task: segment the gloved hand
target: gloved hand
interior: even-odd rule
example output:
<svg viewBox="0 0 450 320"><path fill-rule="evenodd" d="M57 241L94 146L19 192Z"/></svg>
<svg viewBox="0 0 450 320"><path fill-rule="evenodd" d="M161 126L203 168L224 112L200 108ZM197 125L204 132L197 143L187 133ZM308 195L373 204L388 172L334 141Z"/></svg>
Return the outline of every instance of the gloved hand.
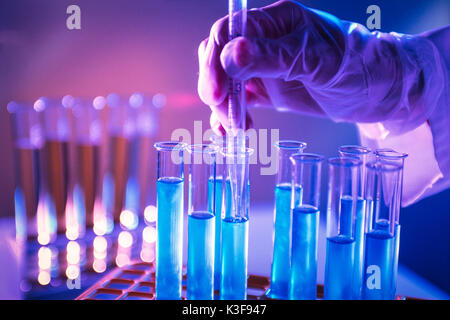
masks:
<svg viewBox="0 0 450 320"><path fill-rule="evenodd" d="M361 25L340 20L326 13L308 8L295 1L280 1L272 5L248 11L246 38L240 37L228 42L227 17L220 19L213 25L209 37L199 45L199 71L198 91L201 98L212 110L211 125L214 130L223 134L227 123L227 76L246 81L247 107L267 107L330 118L336 121L367 122L383 122L388 131L400 133L413 129L425 121L435 106L443 88L442 73L439 67L439 57L432 43L424 37L370 32Z"/></svg>

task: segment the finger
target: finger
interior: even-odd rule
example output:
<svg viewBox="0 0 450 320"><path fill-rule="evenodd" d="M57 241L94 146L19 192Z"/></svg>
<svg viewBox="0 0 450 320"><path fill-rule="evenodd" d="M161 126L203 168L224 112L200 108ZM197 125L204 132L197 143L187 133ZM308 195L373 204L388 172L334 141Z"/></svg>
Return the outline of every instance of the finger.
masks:
<svg viewBox="0 0 450 320"><path fill-rule="evenodd" d="M299 54L301 54L302 35L298 34L293 34L276 40L262 38L251 40L241 37L234 39L225 46L221 54L221 64L228 76L237 79L245 80L256 77L265 78L287 78L293 63L296 59L300 59Z"/></svg>
<svg viewBox="0 0 450 320"><path fill-rule="evenodd" d="M200 44L198 50L198 58L201 63L204 59L204 56L208 41L208 38L205 38Z"/></svg>
<svg viewBox="0 0 450 320"><path fill-rule="evenodd" d="M220 136L222 136L226 135L226 132L224 128L217 117L214 112L212 112L210 118L210 124L211 128L214 132L216 134Z"/></svg>
<svg viewBox="0 0 450 320"><path fill-rule="evenodd" d="M220 104L216 106L210 104L210 108L212 112L220 123L221 123L224 128L228 128L229 127L228 118L228 101L227 99Z"/></svg>
<svg viewBox="0 0 450 320"><path fill-rule="evenodd" d="M228 41L228 17L225 17L215 22L211 29L209 38L206 44L201 44L199 51L203 51L199 55L199 70L198 93L203 102L209 105L218 105L223 102L228 92L227 83L227 75L224 70L220 61L220 56L223 48ZM247 21L247 36L251 38L256 37L273 38L277 38L291 31L302 19L299 18L302 8L299 4L292 1L281 1L263 8L249 10Z"/></svg>
<svg viewBox="0 0 450 320"><path fill-rule="evenodd" d="M228 104L229 103L225 102L218 106L210 106L212 113L210 117L210 123L211 127L216 133L221 131L224 135L227 130L225 129L230 128L229 124L228 113ZM253 121L248 111L246 113L246 123L245 128L246 130L253 127Z"/></svg>
<svg viewBox="0 0 450 320"><path fill-rule="evenodd" d="M339 24L330 18L325 17L319 12L313 12L309 10L303 10L302 22L290 33L278 38L257 37L253 38L236 38L226 44L220 54L221 64L227 75L235 79L245 80L253 77L268 78L279 78L287 81L296 80L305 82L312 81L318 84L327 82L337 72L342 61L345 49L345 36Z"/></svg>
<svg viewBox="0 0 450 320"><path fill-rule="evenodd" d="M227 94L227 76L220 63L220 53L225 42L226 36L226 29L227 22L226 18L222 18L215 23L212 28L209 37L199 60L199 70L198 91L199 95L203 102L209 105L218 105L224 101Z"/></svg>

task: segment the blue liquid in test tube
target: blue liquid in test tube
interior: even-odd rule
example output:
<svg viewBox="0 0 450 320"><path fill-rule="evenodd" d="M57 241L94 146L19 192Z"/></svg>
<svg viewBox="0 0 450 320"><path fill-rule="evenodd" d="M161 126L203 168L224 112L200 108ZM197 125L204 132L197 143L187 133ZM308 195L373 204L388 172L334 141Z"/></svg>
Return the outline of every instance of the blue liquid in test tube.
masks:
<svg viewBox="0 0 450 320"><path fill-rule="evenodd" d="M392 291L391 296L394 300L395 299L397 284L398 264L399 257L400 241L400 236L401 226L398 224L395 225L394 236L394 243L393 262L393 266L392 287Z"/></svg>
<svg viewBox="0 0 450 320"><path fill-rule="evenodd" d="M321 169L323 160L323 156L310 153L296 153L289 157L292 164L292 185L296 187L301 185L301 198L297 192L292 192L291 197L292 212L291 261L289 292L289 299L294 300L315 300L317 297L317 269L319 221L319 216Z"/></svg>
<svg viewBox="0 0 450 320"><path fill-rule="evenodd" d="M189 239L188 246L188 267L187 298L190 300L209 300L213 298L213 287L214 253L214 243L210 240L214 238L215 228L215 216L209 212L194 212L189 215L188 228L188 235Z"/></svg>
<svg viewBox="0 0 450 320"><path fill-rule="evenodd" d="M391 293L392 287L392 282L394 238L388 231L382 230L375 230L366 234L365 240L366 250L365 265L366 267L365 280L363 292L363 299L378 300L385 300L392 299Z"/></svg>
<svg viewBox="0 0 450 320"><path fill-rule="evenodd" d="M292 215L292 257L291 272L290 295L290 299L298 300L303 299L311 300L316 299L317 283L317 249L319 218L319 210L313 206L303 205L294 209Z"/></svg>
<svg viewBox="0 0 450 320"><path fill-rule="evenodd" d="M239 210L235 206L237 203L233 197L231 179L232 171L227 161L225 174L226 172L224 187L224 208L222 214L222 234L221 238L222 242L222 255L220 295L220 299L225 300L244 300L247 298L248 252L248 233L249 225L248 212L250 189L250 183L248 178L249 172L248 160L253 151L252 149L247 149L245 154L240 154L239 157L245 157L245 162L244 183L247 183L247 190L241 194ZM232 159L231 166L236 162L236 153L228 153L224 153L228 160ZM239 159L244 161L244 158Z"/></svg>
<svg viewBox="0 0 450 320"><path fill-rule="evenodd" d="M289 157L294 154L303 152L304 148L306 147L306 143L295 140L280 140L274 144L277 148L278 162L278 169L276 178L275 193L275 199L273 237L273 250L271 274L270 289L265 293L268 297L276 299L289 299L289 291L291 260L291 219L292 175L292 163ZM301 204L302 189L300 185L296 185L295 190L295 200Z"/></svg>
<svg viewBox="0 0 450 320"><path fill-rule="evenodd" d="M222 268L221 291L221 299L226 300L242 300L246 299L247 283L247 262L248 240L248 219L242 218L230 219L232 218L222 220Z"/></svg>
<svg viewBox="0 0 450 320"><path fill-rule="evenodd" d="M364 255L364 239L365 205L365 200L359 197L356 202L355 234L354 236L355 240L353 259L354 264L353 268L352 291L353 292L352 297L347 297L342 299L360 299L363 277ZM351 228L352 206L352 198L343 196L341 200L342 219L347 219L348 228ZM350 229L348 229L346 235L351 236Z"/></svg>
<svg viewBox="0 0 450 320"><path fill-rule="evenodd" d="M187 271L187 299L192 300L212 300L214 296L215 230L215 217L216 155L218 147L214 145L202 144L195 144L188 147L188 151L191 155L191 162L189 165L189 183L188 188L189 192L188 211L188 248Z"/></svg>
<svg viewBox="0 0 450 320"><path fill-rule="evenodd" d="M157 205L158 209L157 220L157 228L156 273L156 289L157 299L181 299L182 263L183 215L183 179L174 177L166 177L158 179L157 184Z"/></svg>
<svg viewBox="0 0 450 320"><path fill-rule="evenodd" d="M275 219L274 226L275 230L274 235L274 246L272 266L271 281L270 295L272 298L285 299L289 299L289 288L291 263L290 258L291 208L291 197L292 193L291 184L285 183L284 184L280 184L275 187ZM301 198L301 187L297 187L296 191Z"/></svg>
<svg viewBox="0 0 450 320"><path fill-rule="evenodd" d="M326 249L327 255L327 260L334 262L326 264L325 279L326 286L325 291L325 299L342 300L350 300L353 296L352 282L353 274L350 270L353 270L354 264L355 241L352 237L338 235L327 239L327 245Z"/></svg>

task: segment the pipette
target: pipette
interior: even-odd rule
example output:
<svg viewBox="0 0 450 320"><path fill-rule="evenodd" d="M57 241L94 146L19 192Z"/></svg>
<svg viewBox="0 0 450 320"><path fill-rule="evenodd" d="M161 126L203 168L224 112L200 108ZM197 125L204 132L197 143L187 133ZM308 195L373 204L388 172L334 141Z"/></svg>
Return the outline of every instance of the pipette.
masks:
<svg viewBox="0 0 450 320"><path fill-rule="evenodd" d="M228 151L234 154L234 163L230 168L231 185L234 204L234 215L238 217L245 208L241 208L241 200L244 192L245 178L245 146L246 113L245 92L245 82L240 80L229 78L228 115L229 124L227 130L227 145ZM247 18L247 0L229 0L229 21L228 28L230 41L237 37L245 35Z"/></svg>

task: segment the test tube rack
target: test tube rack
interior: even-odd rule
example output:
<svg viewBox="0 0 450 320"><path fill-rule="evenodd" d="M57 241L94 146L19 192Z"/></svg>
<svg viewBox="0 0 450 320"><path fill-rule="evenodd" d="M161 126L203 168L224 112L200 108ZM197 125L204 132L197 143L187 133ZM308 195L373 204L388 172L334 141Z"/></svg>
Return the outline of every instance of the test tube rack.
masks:
<svg viewBox="0 0 450 320"><path fill-rule="evenodd" d="M76 298L76 300L155 300L155 275L154 264L137 261L124 267L116 268ZM250 275L248 279L247 300L268 300L266 293L270 285L270 279L264 276ZM186 300L186 269L183 270L182 294L182 299ZM318 285L317 290L318 299L323 299L323 285ZM397 296L396 300L415 300L415 298ZM218 299L219 292L215 291L215 298Z"/></svg>

